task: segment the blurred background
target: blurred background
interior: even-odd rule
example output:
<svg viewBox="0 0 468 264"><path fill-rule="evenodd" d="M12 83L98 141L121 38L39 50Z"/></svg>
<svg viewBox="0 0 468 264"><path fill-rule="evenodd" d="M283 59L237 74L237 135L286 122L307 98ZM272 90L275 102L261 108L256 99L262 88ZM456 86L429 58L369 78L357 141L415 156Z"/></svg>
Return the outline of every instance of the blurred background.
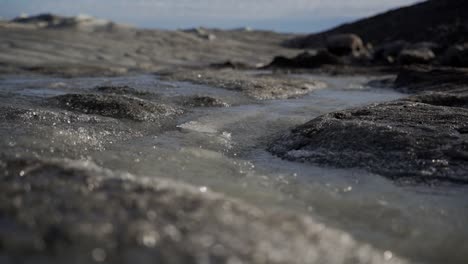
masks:
<svg viewBox="0 0 468 264"><path fill-rule="evenodd" d="M224 28L251 27L257 29L273 30L280 32L312 32L326 29L342 23L351 21L390 9L412 4L422 0L394 0L390 1L368 0L263 0L79 0L0 0L0 18L5 19L10 19L23 13L28 14L50 13L73 16L80 14L85 14L145 28L158 28L171 29L186 28L198 26Z"/></svg>

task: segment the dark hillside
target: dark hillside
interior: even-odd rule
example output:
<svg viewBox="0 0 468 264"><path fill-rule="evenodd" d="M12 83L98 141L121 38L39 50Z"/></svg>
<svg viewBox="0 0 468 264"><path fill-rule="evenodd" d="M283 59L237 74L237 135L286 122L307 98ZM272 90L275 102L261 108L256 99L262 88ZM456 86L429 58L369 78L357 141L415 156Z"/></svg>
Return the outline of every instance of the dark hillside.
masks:
<svg viewBox="0 0 468 264"><path fill-rule="evenodd" d="M376 45L391 41L400 40L405 40L411 42L432 41L446 46L447 45L468 41L468 1L464 0L430 0L418 4L393 10L368 18L351 23L342 25L333 29L323 32L293 39L287 42L286 45L298 48L315 48L323 46L325 36L342 33L354 33L360 36L365 42L369 42Z"/></svg>

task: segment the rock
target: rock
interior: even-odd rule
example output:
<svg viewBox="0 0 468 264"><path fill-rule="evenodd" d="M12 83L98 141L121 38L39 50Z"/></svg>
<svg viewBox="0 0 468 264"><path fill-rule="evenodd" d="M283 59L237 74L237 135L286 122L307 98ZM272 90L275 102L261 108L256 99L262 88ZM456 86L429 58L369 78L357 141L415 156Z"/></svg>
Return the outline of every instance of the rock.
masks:
<svg viewBox="0 0 468 264"><path fill-rule="evenodd" d="M47 109L35 108L26 108L14 106L0 106L0 120L5 121L19 122L34 123L34 125L42 124L50 126L55 123L56 125L60 124L64 124L69 125L73 123L88 123L96 125L98 123L105 123L106 126L110 126L111 124L115 123L115 120L112 120L101 117L95 116L91 116L83 114L70 112L66 111L55 111Z"/></svg>
<svg viewBox="0 0 468 264"><path fill-rule="evenodd" d="M462 86L466 86L468 83L468 70L460 68L452 68L414 67L409 67L401 69L395 82L395 88L403 92L414 93L425 91L444 91L456 89Z"/></svg>
<svg viewBox="0 0 468 264"><path fill-rule="evenodd" d="M211 97L209 96L193 96L195 97L190 97L185 99L183 103L184 106L189 107L227 107L230 105L220 99Z"/></svg>
<svg viewBox="0 0 468 264"><path fill-rule="evenodd" d="M446 51L442 56L440 60L441 64L443 65L455 67L468 67L468 43L464 43L466 44L452 46L446 50Z"/></svg>
<svg viewBox="0 0 468 264"><path fill-rule="evenodd" d="M0 238L2 257L14 259L16 264L40 261L46 263L63 263L71 259L77 263L170 263L175 264L198 263L202 260L212 263L292 264L307 263L365 263L370 264L385 263L400 264L408 262L394 255L389 262L383 251L358 242L346 233L324 225L306 216L277 213L257 208L210 191L153 177L145 178L112 172L98 167L92 163L66 160L49 160L26 158L10 158L0 155L0 213L1 217ZM10 229L3 232L3 227Z"/></svg>
<svg viewBox="0 0 468 264"><path fill-rule="evenodd" d="M282 56L278 56L274 58L272 62L266 68L276 67L281 68L315 68L320 67L326 65L338 65L343 64L343 61L338 57L325 50L320 50L315 53L304 52L300 54L293 58L287 58Z"/></svg>
<svg viewBox="0 0 468 264"><path fill-rule="evenodd" d="M245 63L228 60L229 61L227 61L220 63L214 63L210 64L210 67L217 69L250 69L255 68Z"/></svg>
<svg viewBox="0 0 468 264"><path fill-rule="evenodd" d="M409 46L409 43L405 41L395 41L387 43L386 43L377 47L374 51L373 56L374 61L379 62L387 63L390 64L394 63L400 54L402 50L403 50Z"/></svg>
<svg viewBox="0 0 468 264"><path fill-rule="evenodd" d="M107 31L119 28L120 29L126 28L130 28L129 26L125 25L116 24L110 21L102 19L98 19L91 16L85 15L81 15L74 17L68 17L60 16L52 14L41 14L36 16L22 16L14 19L11 21L15 23L30 24L35 25L41 28L72 28L81 30L86 31L100 31L104 30Z"/></svg>
<svg viewBox="0 0 468 264"><path fill-rule="evenodd" d="M395 78L393 77L384 77L382 78L372 79L365 84L366 87L379 88L383 88L390 89L394 88Z"/></svg>
<svg viewBox="0 0 468 264"><path fill-rule="evenodd" d="M52 98L51 101L63 108L71 111L75 111L83 113L100 115L109 117L129 119L137 121L155 121L182 113L179 110L167 105L154 103L144 100L132 97L116 95L86 94L67 94L65 95L57 96Z"/></svg>
<svg viewBox="0 0 468 264"><path fill-rule="evenodd" d="M184 81L232 90L242 92L253 98L262 100L269 99L289 98L304 95L314 90L326 87L323 82L285 76L276 76L272 74L253 74L249 72L244 72L235 70L225 69L223 70L190 70L171 72L166 73L162 78L166 80L175 81Z"/></svg>
<svg viewBox="0 0 468 264"><path fill-rule="evenodd" d="M48 27L58 25L62 23L65 18L63 17L51 14L45 13L46 14L41 14L34 16L29 17L31 16L24 15L13 19L12 22L18 23L31 24L35 24L41 27Z"/></svg>
<svg viewBox="0 0 468 264"><path fill-rule="evenodd" d="M12 102L12 106L0 106L0 126L4 135L4 139L0 144L0 149L4 152L20 154L25 153L36 155L43 157L47 155L75 158L83 157L89 154L90 150L103 151L109 146L119 142L142 136L143 132L125 123L115 119L66 111L59 111L51 109L45 109L41 107L31 108L22 107ZM16 142L12 146L8 142Z"/></svg>
<svg viewBox="0 0 468 264"><path fill-rule="evenodd" d="M408 100L434 105L441 106L457 107L468 108L468 88L460 88L462 89L452 90L449 92L426 92L419 95L408 98Z"/></svg>
<svg viewBox="0 0 468 264"><path fill-rule="evenodd" d="M215 35L211 33L206 29L201 27L198 27L196 28L184 30L184 32L191 33L200 38L203 39L207 40L212 41L216 39L216 35Z"/></svg>
<svg viewBox="0 0 468 264"><path fill-rule="evenodd" d="M104 93L122 95L131 95L140 96L151 95L151 93L150 92L138 90L134 88L130 87L126 85L118 86L113 85L109 85L107 86L99 86L94 89L96 91Z"/></svg>
<svg viewBox="0 0 468 264"><path fill-rule="evenodd" d="M424 42L419 42L411 44L407 47L410 49L416 49L414 50L423 49L427 49L431 51L435 54L437 55L441 52L443 51L443 47L439 44L434 42L426 41Z"/></svg>
<svg viewBox="0 0 468 264"><path fill-rule="evenodd" d="M358 56L366 50L363 43L362 39L358 36L354 34L338 34L327 37L326 42L326 46L329 52L335 55L342 56L347 55L351 55Z"/></svg>
<svg viewBox="0 0 468 264"><path fill-rule="evenodd" d="M430 49L426 48L421 48L417 49L413 48L409 48L407 49L403 49L398 56L398 60L400 64L404 65L417 64L428 64L432 62L435 58L435 55Z"/></svg>
<svg viewBox="0 0 468 264"><path fill-rule="evenodd" d="M468 184L468 113L468 109L434 105L405 101L395 101L327 114L314 119L307 123L295 128L289 133L284 135L271 144L269 151L285 159L297 161L303 161L345 168L362 168L395 180L413 183L428 183L435 184L445 182L461 184Z"/></svg>

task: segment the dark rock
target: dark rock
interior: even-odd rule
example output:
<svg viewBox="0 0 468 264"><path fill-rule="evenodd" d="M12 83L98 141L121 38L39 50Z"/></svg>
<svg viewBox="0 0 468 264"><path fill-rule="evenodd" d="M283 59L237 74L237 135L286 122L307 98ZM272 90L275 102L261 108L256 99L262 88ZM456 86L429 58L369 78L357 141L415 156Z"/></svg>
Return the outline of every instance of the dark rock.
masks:
<svg viewBox="0 0 468 264"><path fill-rule="evenodd" d="M435 54L430 49L426 48L421 48L417 49L413 48L409 48L407 49L403 49L398 56L398 60L400 64L404 65L417 64L428 64L432 62L435 58Z"/></svg>
<svg viewBox="0 0 468 264"><path fill-rule="evenodd" d="M402 180L412 182L436 183L445 182L468 184L468 135L464 133L468 119L468 109L438 106L405 101L397 101L388 103L378 104L360 108L336 112L324 115L294 129L274 142L269 148L271 152L285 159L310 162L346 168L356 167L363 168L395 180Z"/></svg>
<svg viewBox="0 0 468 264"><path fill-rule="evenodd" d="M85 94L66 94L50 99L61 107L68 110L89 114L94 114L117 118L123 118L138 121L154 121L174 115L179 114L180 111L170 106L162 104L157 104L144 100L132 97L115 95Z"/></svg>
<svg viewBox="0 0 468 264"><path fill-rule="evenodd" d="M463 89L452 90L449 92L429 92L423 93L419 95L408 98L411 101L440 106L461 107L468 108L468 88L461 88Z"/></svg>
<svg viewBox="0 0 468 264"><path fill-rule="evenodd" d="M344 62L338 57L325 50L320 50L313 54L308 52L304 52L300 54L293 58L288 58L281 56L276 56L273 60L267 67L292 68L315 68L320 67L324 65L338 65Z"/></svg>
<svg viewBox="0 0 468 264"><path fill-rule="evenodd" d="M390 77L388 78L384 78L374 79L366 83L367 88L368 87L379 88L386 88L390 89L394 87L395 78Z"/></svg>
<svg viewBox="0 0 468 264"><path fill-rule="evenodd" d="M326 45L329 52L336 55L340 56L351 55L358 56L362 53L365 52L365 48L362 39L358 36L354 34L339 34L335 35L332 35L326 38Z"/></svg>
<svg viewBox="0 0 468 264"><path fill-rule="evenodd" d="M228 60L222 63L216 63L210 64L211 67L217 69L227 69L225 68L232 69L249 69L253 68L253 67L245 63Z"/></svg>
<svg viewBox="0 0 468 264"><path fill-rule="evenodd" d="M390 64L395 63L398 56L399 56L402 50L409 46L409 43L405 41L399 40L400 41L395 41L386 43L379 46L374 50L373 57L374 61L378 62L382 62Z"/></svg>
<svg viewBox="0 0 468 264"><path fill-rule="evenodd" d="M427 49L431 51L435 54L437 55L443 51L444 49L440 44L433 42L427 41L423 41L425 42L419 42L411 44L410 44L408 48L411 49L419 50L420 49Z"/></svg>
<svg viewBox="0 0 468 264"><path fill-rule="evenodd" d="M425 91L444 91L456 89L462 86L468 85L468 69L454 68L444 68L422 67L410 67L406 68L403 68L399 73L394 86L399 90L406 92L413 93Z"/></svg>
<svg viewBox="0 0 468 264"><path fill-rule="evenodd" d="M215 263L291 264L308 263L384 263L384 252L357 242L345 233L323 225L308 217L269 212L209 191L202 192L197 188L153 177L143 180L132 175L115 173L100 168L90 162L33 159L25 158L8 158L0 156L0 221L0 233L1 255L15 260L15 263L64 263L70 260L77 263L167 263L176 264L199 263L200 259ZM391 263L400 264L407 262L394 255ZM5 224L15 232L1 230Z"/></svg>
<svg viewBox="0 0 468 264"><path fill-rule="evenodd" d="M466 44L452 46L446 50L446 51L442 56L440 61L442 65L450 66L455 67L468 67L468 43L464 43Z"/></svg>
<svg viewBox="0 0 468 264"><path fill-rule="evenodd" d="M31 16L19 17L13 19L12 22L19 23L25 23L27 24L31 23L35 24L38 23L57 24L61 22L65 19L64 17L51 14L47 13L43 13L45 14L40 14L35 16Z"/></svg>

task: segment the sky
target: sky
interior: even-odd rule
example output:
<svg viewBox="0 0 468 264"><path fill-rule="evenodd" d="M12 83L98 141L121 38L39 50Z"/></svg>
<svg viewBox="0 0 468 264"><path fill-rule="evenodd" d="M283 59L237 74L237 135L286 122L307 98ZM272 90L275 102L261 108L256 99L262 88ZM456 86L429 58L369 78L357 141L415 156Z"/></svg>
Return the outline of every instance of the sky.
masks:
<svg viewBox="0 0 468 264"><path fill-rule="evenodd" d="M47 13L54 13L68 16L82 14L90 15L140 27L174 29L200 26L222 28L251 27L257 29L275 30L281 32L315 32L335 26L344 22L348 22L394 8L415 3L422 0L393 0L389 1L377 0L0 0L0 17L4 19L10 19L22 13L30 14Z"/></svg>

